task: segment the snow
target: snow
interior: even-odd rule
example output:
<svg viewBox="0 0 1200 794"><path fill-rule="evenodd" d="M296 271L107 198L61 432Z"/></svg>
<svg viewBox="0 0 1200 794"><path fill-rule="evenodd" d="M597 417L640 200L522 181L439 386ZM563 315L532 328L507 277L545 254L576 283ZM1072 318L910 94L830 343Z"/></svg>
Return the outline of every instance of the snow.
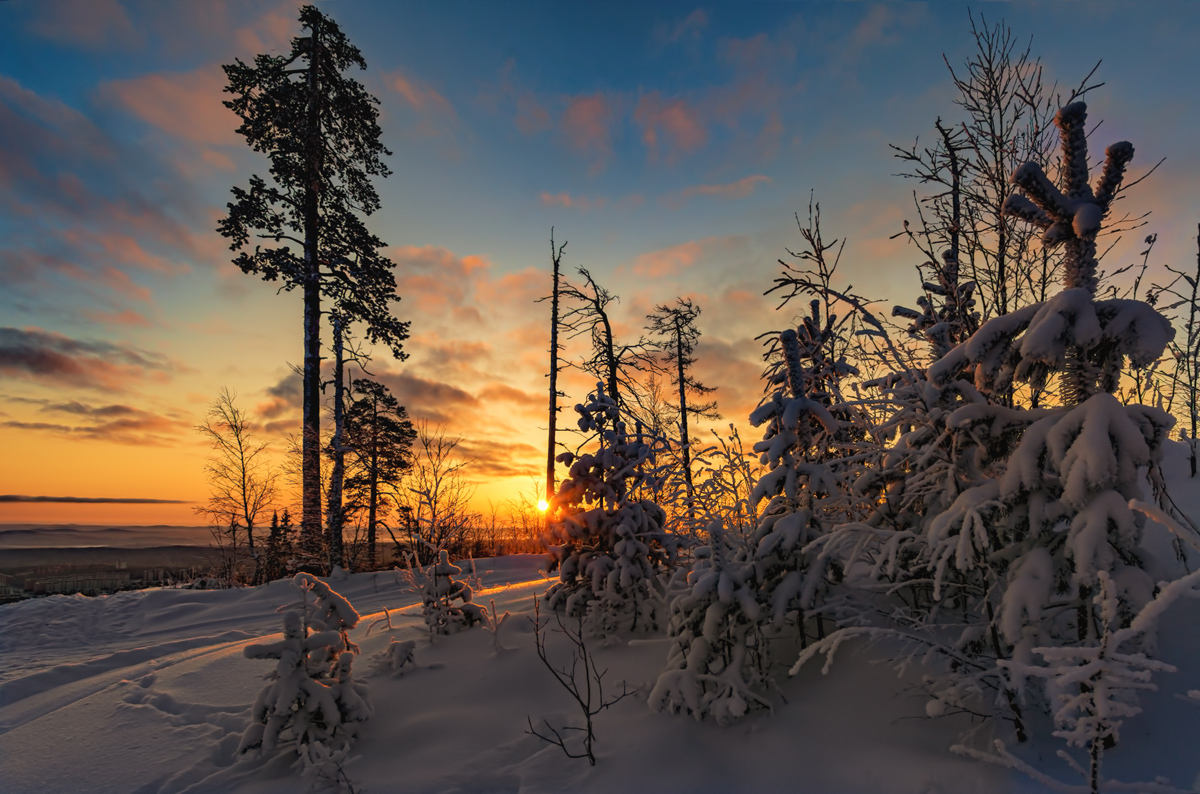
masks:
<svg viewBox="0 0 1200 794"><path fill-rule="evenodd" d="M824 792L1043 792L1022 774L954 755L948 749L970 724L962 715L927 720L927 701L912 675L898 680L889 666L872 663L889 655L886 648L849 645L824 677L814 665L783 681L783 700L728 727L650 710L646 697L666 662L669 641L663 634L597 643L592 652L618 690L620 681L639 693L597 716L598 766L591 768L526 733L526 717L570 725L573 705L536 658L530 616L533 599L548 587L541 556L524 555L479 562L482 585L475 598L513 613L501 629L500 653L485 630L429 637L418 597L402 590L392 572L353 574L334 585L364 618L349 635L363 650L355 679L366 680L375 716L363 724L345 768L357 791L466 792L701 792L810 790ZM235 751L270 663L244 657L246 646L279 640L279 607L296 601L293 585L287 579L255 588L215 591L155 589L96 598L54 596L1 607L0 746L6 794L53 792L297 792L304 787L288 758L235 760ZM1169 611L1164 617L1162 657L1183 672L1160 677L1161 692L1145 698L1145 713L1167 713L1167 720L1131 716L1122 729L1122 744L1105 757L1114 775L1143 780L1163 773L1188 786L1200 768L1190 746L1200 715L1183 694L1200 688L1200 679L1179 657L1200 658L1200 636L1180 629L1197 617ZM370 665L371 656L397 654L395 643L414 643L404 676L394 676L391 664ZM1055 746L1014 748L1025 759L1053 759ZM565 653L550 635L550 654Z"/></svg>

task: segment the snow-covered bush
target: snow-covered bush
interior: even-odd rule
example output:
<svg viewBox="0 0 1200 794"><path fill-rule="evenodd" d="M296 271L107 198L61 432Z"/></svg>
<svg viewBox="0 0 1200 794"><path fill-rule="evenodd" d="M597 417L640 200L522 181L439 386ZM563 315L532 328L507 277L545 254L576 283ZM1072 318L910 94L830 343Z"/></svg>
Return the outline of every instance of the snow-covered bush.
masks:
<svg viewBox="0 0 1200 794"><path fill-rule="evenodd" d="M1065 185L1060 192L1033 163L1017 169L1012 180L1026 192L1008 199L1005 211L1042 227L1045 245L1064 244L1065 289L1048 299L991 320L928 368L929 389L939 398L950 388L962 399L928 427L943 427L952 466L938 467L945 486L934 502L919 505L926 518L908 526L920 530L914 550L927 600L910 599L901 611L901 626L914 641L936 648L948 663L929 680L933 711L960 710L1008 715L1024 738L1020 698L1040 704L1043 695L1018 679L1038 652L1050 659L1085 658L1100 646L1109 624L1125 629L1155 594L1141 545L1144 518L1130 509L1130 500L1143 498L1143 483L1161 484L1158 466L1172 420L1164 411L1144 406L1123 406L1114 395L1125 360L1138 367L1157 359L1173 332L1154 308L1140 301L1096 298L1096 238L1133 151L1127 142L1109 147L1103 172L1094 187L1088 185L1084 105L1078 102L1062 108L1056 118L1061 134ZM1038 410L1004 405L1016 381L1044 390L1054 374L1059 376L1059 405ZM1151 632L1130 639L1132 652L1148 652L1154 643ZM904 438L906 455L914 446L937 451L930 438ZM905 473L901 490L911 495L914 481ZM1104 582L1111 594L1097 599Z"/></svg>
<svg viewBox="0 0 1200 794"><path fill-rule="evenodd" d="M672 638L665 671L661 674L648 700L652 708L674 712L686 711L698 719L711 718L721 725L742 717L753 704L771 708L766 695L771 686L770 668L771 660L762 623L763 609L759 603L752 548L742 534L726 532L718 521L708 527L708 543L694 551L695 561L688 575L688 589L671 601L669 631Z"/></svg>
<svg viewBox="0 0 1200 794"><path fill-rule="evenodd" d="M581 430L598 434L599 449L577 456L565 452L557 459L570 467L551 506L560 519L550 527L551 558L560 571L559 581L550 587L544 597L549 606L575 616L586 615L587 629L593 633L606 634L619 630L653 630L662 626L663 590L661 579L672 557L664 527L666 516L662 508L650 499L638 498L638 487L649 486L656 473L653 447L641 428L629 434L616 404L599 385L586 404L576 405Z"/></svg>
<svg viewBox="0 0 1200 794"><path fill-rule="evenodd" d="M815 609L830 577L841 573L828 567L835 562L830 557L811 553L808 545L828 531L827 514L829 500L839 497L839 483L828 461L836 455L833 446L844 425L832 412L837 383L847 372L847 364L830 360L824 353L830 328L828 322L822 327L815 300L812 317L805 317L798 330L787 329L780 336L782 365L771 378L778 388L750 417L752 425L765 427L764 438L753 447L768 470L757 483L751 496L751 505L769 500L752 540L754 573L758 595L765 609L764 616L776 630L781 629L790 613L798 613L797 622L804 633L807 611ZM818 633L823 633L824 627L818 618Z"/></svg>
<svg viewBox="0 0 1200 794"><path fill-rule="evenodd" d="M415 642L411 640L403 641L392 639L386 647L372 655L372 672L385 672L394 677L400 677L416 667L415 656Z"/></svg>
<svg viewBox="0 0 1200 794"><path fill-rule="evenodd" d="M283 613L283 638L274 642L248 645L243 652L248 659L277 659L275 669L266 676L268 682L253 704L251 722L242 737L238 752L259 750L268 755L283 747L293 750L303 759L342 757L345 749L357 735L358 726L372 715L365 684L354 680L351 667L359 649L346 635L360 619L350 602L316 577L301 572L292 579L302 598ZM309 745L324 745L312 756Z"/></svg>
<svg viewBox="0 0 1200 794"><path fill-rule="evenodd" d="M830 517L844 517L844 490L829 463L839 456L837 445L848 440L840 417L839 383L853 368L828 353L834 332L832 316L822 321L818 301L796 329L786 330L779 336L780 364L767 374L774 393L751 415L752 424L765 426L763 439L754 448L767 471L757 481L743 510L754 516L763 500L768 502L751 534L728 532L718 520L708 526L708 545L697 549L687 589L671 603L670 633L673 639L667 665L651 695L651 706L672 711L686 710L698 718L710 717L722 724L741 717L752 705L771 706L767 696L772 686L770 640L794 624L799 630L801 644L806 643L809 618L815 611L817 636L826 631L820 611L831 584L843 576L837 560L821 553L814 543L828 533Z"/></svg>
<svg viewBox="0 0 1200 794"><path fill-rule="evenodd" d="M462 569L450 562L447 550L439 550L437 562L425 568L417 566L410 560L409 568L400 572L411 590L420 596L423 607L423 616L431 634L448 635L484 622L484 608L472 602L473 590L469 582L455 578L463 573Z"/></svg>

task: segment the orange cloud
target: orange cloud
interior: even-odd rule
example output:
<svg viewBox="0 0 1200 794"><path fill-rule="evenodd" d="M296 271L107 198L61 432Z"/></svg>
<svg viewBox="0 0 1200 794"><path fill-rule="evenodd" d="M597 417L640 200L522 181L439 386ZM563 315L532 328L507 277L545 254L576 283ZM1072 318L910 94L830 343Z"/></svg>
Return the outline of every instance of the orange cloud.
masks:
<svg viewBox="0 0 1200 794"><path fill-rule="evenodd" d="M635 274L650 278L659 278L676 274L693 265L703 253L704 247L702 243L697 241L691 241L668 248L639 255L634 261L632 269Z"/></svg>
<svg viewBox="0 0 1200 794"><path fill-rule="evenodd" d="M742 236L714 236L686 242L662 249L641 254L632 261L631 269L634 274L648 278L658 278L676 275L705 259L731 263L744 260L748 254L748 239Z"/></svg>
<svg viewBox="0 0 1200 794"><path fill-rule="evenodd" d="M698 111L683 100L664 102L657 91L641 97L634 113L634 120L642 128L642 141L646 147L649 160L655 162L661 149L665 150L668 164L674 163L681 156L692 153L703 147L707 139L707 133L700 119Z"/></svg>

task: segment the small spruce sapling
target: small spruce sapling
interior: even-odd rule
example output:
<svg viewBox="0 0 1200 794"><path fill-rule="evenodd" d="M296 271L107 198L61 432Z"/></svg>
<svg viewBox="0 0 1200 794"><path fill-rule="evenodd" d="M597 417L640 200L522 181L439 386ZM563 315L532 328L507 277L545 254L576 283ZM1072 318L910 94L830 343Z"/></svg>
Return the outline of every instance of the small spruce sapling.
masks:
<svg viewBox="0 0 1200 794"><path fill-rule="evenodd" d="M753 550L743 535L726 531L718 521L708 526L708 544L694 550L695 560L687 580L688 588L671 602L669 632L672 638L665 672L661 673L649 697L651 708L673 712L686 711L697 719L710 718L722 726L743 716L751 706L772 707L765 694L771 685L770 669L771 659L762 620L763 609L758 600Z"/></svg>
<svg viewBox="0 0 1200 794"><path fill-rule="evenodd" d="M424 619L432 634L448 635L484 622L484 608L472 602L473 590L470 582L454 578L463 572L461 568L451 563L446 550L439 550L437 562L425 568L414 565L410 557L410 567L399 572L411 590L419 595L422 601Z"/></svg>
<svg viewBox="0 0 1200 794"><path fill-rule="evenodd" d="M359 647L349 640L347 632L356 626L360 618L349 601L311 574L299 573L292 579L302 599L283 612L283 639L274 642L248 645L243 652L248 659L277 659L276 668L266 676L268 682L252 707L252 719L239 744L239 752L258 750L267 755L283 746L294 750L303 761L332 753L336 756L356 738L358 726L372 715L365 684L352 679L352 664ZM309 745L325 745L320 753L309 754Z"/></svg>

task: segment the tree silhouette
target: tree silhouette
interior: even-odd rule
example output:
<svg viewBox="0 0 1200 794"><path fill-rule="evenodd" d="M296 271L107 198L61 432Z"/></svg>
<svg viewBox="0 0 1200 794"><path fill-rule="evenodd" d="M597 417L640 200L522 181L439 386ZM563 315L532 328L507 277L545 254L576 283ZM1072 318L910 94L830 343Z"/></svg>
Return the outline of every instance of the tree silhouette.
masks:
<svg viewBox="0 0 1200 794"><path fill-rule="evenodd" d="M345 491L355 505L367 511L367 566L373 569L376 564L377 529L389 506L382 498L384 488L395 483L412 465L412 446L416 433L405 409L383 384L365 379L355 379L352 384L353 392L358 395L349 405L346 412L346 440L352 454L345 481Z"/></svg>
<svg viewBox="0 0 1200 794"><path fill-rule="evenodd" d="M223 387L209 409L204 423L195 428L210 444L213 451L205 466L211 490L208 504L194 508L197 513L208 516L216 527L227 527L230 535L229 573L236 574L237 528L244 528L248 551L255 563L254 582L261 581L254 533L260 518L275 498L276 476L265 456L270 444L256 442L248 416L236 403L236 394Z"/></svg>
<svg viewBox="0 0 1200 794"><path fill-rule="evenodd" d="M688 372L696 360L693 355L701 333L695 322L702 310L689 300L678 298L675 306L658 305L648 317L647 330L658 337L656 347L663 356L678 391L678 404L683 473L685 482L689 520L695 517L694 491L691 467L691 455L688 419L689 414L713 419L718 418L715 402L688 404L688 396L701 397L712 393L716 389L702 384Z"/></svg>
<svg viewBox="0 0 1200 794"><path fill-rule="evenodd" d="M390 316L390 303L396 299L393 263L378 252L385 243L368 231L360 216L374 213L381 204L369 177L390 174L380 157L390 153L380 141L377 102L360 83L342 74L352 66L365 70L366 62L333 21L309 4L300 10L300 24L310 35L294 38L288 55L256 55L253 67L239 60L224 66L232 99L223 102L243 120L238 130L252 148L270 158L271 185L259 175L251 175L248 188L234 187L228 215L219 222L217 231L231 240L231 250L239 252L234 261L243 271L270 281L282 280L285 291L301 287L304 303L302 534L320 533L320 323L322 296L333 300L348 322L365 322L369 341L387 345L398 358L404 357L401 347L409 325ZM274 245L251 244L251 236Z"/></svg>

